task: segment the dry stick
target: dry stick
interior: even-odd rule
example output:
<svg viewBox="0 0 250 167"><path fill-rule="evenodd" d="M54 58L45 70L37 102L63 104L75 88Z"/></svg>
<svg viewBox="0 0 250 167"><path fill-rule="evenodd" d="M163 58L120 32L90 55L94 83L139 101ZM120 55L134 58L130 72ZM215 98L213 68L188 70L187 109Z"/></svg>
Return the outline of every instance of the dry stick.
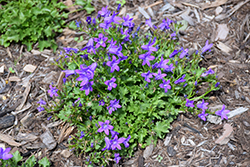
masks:
<svg viewBox="0 0 250 167"><path fill-rule="evenodd" d="M144 8L144 9L148 9L147 8L155 6L162 3L164 1L159 1L157 2L156 2Z"/></svg>
<svg viewBox="0 0 250 167"><path fill-rule="evenodd" d="M250 36L250 31L243 42L244 44Z"/></svg>
<svg viewBox="0 0 250 167"><path fill-rule="evenodd" d="M183 5L188 6L189 6L200 9L200 7L195 5L184 2L182 2Z"/></svg>

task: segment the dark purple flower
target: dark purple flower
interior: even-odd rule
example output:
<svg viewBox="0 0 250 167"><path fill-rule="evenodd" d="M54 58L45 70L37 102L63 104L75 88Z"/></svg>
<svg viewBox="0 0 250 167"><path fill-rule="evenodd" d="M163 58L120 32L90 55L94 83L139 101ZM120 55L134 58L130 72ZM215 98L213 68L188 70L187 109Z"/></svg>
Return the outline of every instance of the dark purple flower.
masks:
<svg viewBox="0 0 250 167"><path fill-rule="evenodd" d="M203 110L199 115L198 113L198 117L199 117L204 121L206 121L206 116L209 115L205 113L205 110Z"/></svg>
<svg viewBox="0 0 250 167"><path fill-rule="evenodd" d="M107 10L108 6L105 7L102 7L102 10L97 12L99 13L98 14L103 17L105 17L107 13L108 15L109 11L108 8Z"/></svg>
<svg viewBox="0 0 250 167"><path fill-rule="evenodd" d="M176 32L172 33L170 36L173 40L177 39L176 36Z"/></svg>
<svg viewBox="0 0 250 167"><path fill-rule="evenodd" d="M152 51L150 52L157 51L157 48L152 46L156 43L155 42L156 38L155 37L153 41L151 44L151 39L147 45L142 45L141 48L145 50Z"/></svg>
<svg viewBox="0 0 250 167"><path fill-rule="evenodd" d="M105 104L104 100L103 99L99 101L99 106L104 106Z"/></svg>
<svg viewBox="0 0 250 167"><path fill-rule="evenodd" d="M88 54L83 54L85 55L80 55L83 59L88 60Z"/></svg>
<svg viewBox="0 0 250 167"><path fill-rule="evenodd" d="M194 107L194 104L193 106L194 101L190 101L189 99L186 99L186 107Z"/></svg>
<svg viewBox="0 0 250 167"><path fill-rule="evenodd" d="M209 51L213 45L212 43L210 44L207 43L210 41L207 40L204 47L200 50L202 50L202 53L201 54L205 53L208 49Z"/></svg>
<svg viewBox="0 0 250 167"><path fill-rule="evenodd" d="M173 74L173 69L175 68L173 64L169 64L171 65L166 65L165 70L164 68L164 72L172 72Z"/></svg>
<svg viewBox="0 0 250 167"><path fill-rule="evenodd" d="M87 49L88 54L89 53L94 52L92 53L96 54L94 46L94 42L93 38L90 38L87 45L83 48L80 50L82 51Z"/></svg>
<svg viewBox="0 0 250 167"><path fill-rule="evenodd" d="M204 77L210 74L214 74L215 72L210 68L209 70L201 74L202 77Z"/></svg>
<svg viewBox="0 0 250 167"><path fill-rule="evenodd" d="M172 89L171 88L170 84L169 86L170 80L167 81L163 79L162 81L164 82L160 84L159 87L164 89L165 93L167 93L168 89Z"/></svg>
<svg viewBox="0 0 250 167"><path fill-rule="evenodd" d="M116 79L115 78L111 78L111 79L104 82L108 87L107 89L110 91L113 89L111 88L116 88L117 84L115 83Z"/></svg>
<svg viewBox="0 0 250 167"><path fill-rule="evenodd" d="M185 87L187 86L187 83L186 83L182 86Z"/></svg>
<svg viewBox="0 0 250 167"><path fill-rule="evenodd" d="M154 58L156 57L152 56L151 55L152 52L150 51L144 54L140 55L139 54L139 58L143 60L142 66L143 65L147 64L150 68L150 62L148 61L156 59Z"/></svg>
<svg viewBox="0 0 250 167"><path fill-rule="evenodd" d="M112 144L110 139L107 137L105 137L105 139L106 147L102 149L102 151L106 150L110 150L111 148L111 144Z"/></svg>
<svg viewBox="0 0 250 167"><path fill-rule="evenodd" d="M89 91L93 91L92 84L93 86L94 81L91 81L89 82L79 89L82 91L85 90L85 94L87 95L91 92Z"/></svg>
<svg viewBox="0 0 250 167"><path fill-rule="evenodd" d="M117 135L119 135L119 133L115 131L111 130L110 129L111 134L111 138L113 138Z"/></svg>
<svg viewBox="0 0 250 167"><path fill-rule="evenodd" d="M4 151L4 149L0 147L0 160L3 159L3 160L7 160L13 157L13 156L14 155L10 154L9 153L11 149L12 148L6 148Z"/></svg>
<svg viewBox="0 0 250 167"><path fill-rule="evenodd" d="M85 135L83 131L82 130L79 138L82 139Z"/></svg>
<svg viewBox="0 0 250 167"><path fill-rule="evenodd" d="M173 22L173 21L167 18L167 22L164 18L162 22L158 27L162 30L167 29L170 29L169 25Z"/></svg>
<svg viewBox="0 0 250 167"><path fill-rule="evenodd" d="M220 84L220 82L217 82L215 85L215 87L218 87Z"/></svg>
<svg viewBox="0 0 250 167"><path fill-rule="evenodd" d="M91 149L94 145L93 142L92 144L91 142Z"/></svg>
<svg viewBox="0 0 250 167"><path fill-rule="evenodd" d="M111 57L114 59L111 61L109 61L105 64L107 64L107 66L111 67L111 71L110 72L112 73L116 70L117 71L121 70L120 69L118 65L120 62L120 60L116 60L116 57L115 56Z"/></svg>
<svg viewBox="0 0 250 167"><path fill-rule="evenodd" d="M89 116L89 120L92 121L92 116Z"/></svg>
<svg viewBox="0 0 250 167"><path fill-rule="evenodd" d="M95 42L97 42L96 46L95 47L95 48L99 48L100 46L105 47L106 47L105 41L109 38L105 37L101 32L98 36L98 38L94 38Z"/></svg>
<svg viewBox="0 0 250 167"><path fill-rule="evenodd" d="M48 121L53 117L51 116L47 118Z"/></svg>
<svg viewBox="0 0 250 167"><path fill-rule="evenodd" d="M112 141L111 148L113 150L117 149L116 148L120 150L121 150L121 148L120 144L124 142L125 138L119 138L119 140L117 134Z"/></svg>
<svg viewBox="0 0 250 167"><path fill-rule="evenodd" d="M156 63L152 65L152 69L154 69L158 67L159 63L156 62Z"/></svg>
<svg viewBox="0 0 250 167"><path fill-rule="evenodd" d="M37 110L40 112L46 110L41 106L37 107Z"/></svg>
<svg viewBox="0 0 250 167"><path fill-rule="evenodd" d="M76 53L78 52L78 49L76 48L68 48L64 47L63 49L65 50L66 54L70 54L71 56L70 52L71 53L72 50L75 54ZM65 58L66 58L66 57L65 56Z"/></svg>
<svg viewBox="0 0 250 167"><path fill-rule="evenodd" d="M112 130L113 128L113 126L108 124L111 122L108 120L104 121L106 122L98 122L101 127L96 131L100 133L104 131L106 135L109 135L109 130Z"/></svg>
<svg viewBox="0 0 250 167"><path fill-rule="evenodd" d="M187 81L183 78L185 78L185 73L184 75L173 83L177 84Z"/></svg>
<svg viewBox="0 0 250 167"><path fill-rule="evenodd" d="M128 143L131 137L130 134L124 141L123 143L126 148L130 147L129 146L129 143Z"/></svg>
<svg viewBox="0 0 250 167"><path fill-rule="evenodd" d="M150 82L151 82L150 79L151 78L153 78L152 73L151 74L149 70L147 73L142 73L141 76L145 78L145 81Z"/></svg>
<svg viewBox="0 0 250 167"><path fill-rule="evenodd" d="M44 100L40 99L37 103L41 105L46 105L46 102Z"/></svg>
<svg viewBox="0 0 250 167"><path fill-rule="evenodd" d="M169 56L169 58L173 58L175 55L179 53L179 51L178 50L174 50Z"/></svg>
<svg viewBox="0 0 250 167"><path fill-rule="evenodd" d="M162 74L160 69L158 69L158 73L153 73L154 77L155 75L155 80L158 80L163 79L164 76L165 78L166 74Z"/></svg>
<svg viewBox="0 0 250 167"><path fill-rule="evenodd" d="M63 78L63 83L65 84L67 80L66 78Z"/></svg>
<svg viewBox="0 0 250 167"><path fill-rule="evenodd" d="M180 54L179 58L181 59L188 54L188 49L186 49Z"/></svg>
<svg viewBox="0 0 250 167"><path fill-rule="evenodd" d="M131 17L127 14L127 16L125 17L123 17L124 22L121 24L124 26L130 27L134 27L134 23L132 22L133 18L129 18Z"/></svg>
<svg viewBox="0 0 250 167"><path fill-rule="evenodd" d="M121 4L118 4L117 10L119 13L121 6Z"/></svg>
<svg viewBox="0 0 250 167"><path fill-rule="evenodd" d="M195 86L197 86L197 81L195 81Z"/></svg>
<svg viewBox="0 0 250 167"><path fill-rule="evenodd" d="M103 21L105 22L99 24L100 27L104 29L108 29L107 30L112 26L111 22L107 21Z"/></svg>
<svg viewBox="0 0 250 167"><path fill-rule="evenodd" d="M91 17L89 15L86 20L86 21L90 26L91 22Z"/></svg>
<svg viewBox="0 0 250 167"><path fill-rule="evenodd" d="M119 105L119 100L115 99L116 100L112 100L111 99L110 104L107 108L109 112L109 114L112 114L113 111L117 110L117 108L121 108L121 105Z"/></svg>
<svg viewBox="0 0 250 167"><path fill-rule="evenodd" d="M52 86L53 85L48 86L51 88L48 90L48 92L50 96L51 97L56 96L56 97L60 95L57 94L58 90L57 88Z"/></svg>
<svg viewBox="0 0 250 167"><path fill-rule="evenodd" d="M158 65L157 68L163 68L164 69L168 67L166 64L170 61L167 59L165 61L162 55L161 60Z"/></svg>
<svg viewBox="0 0 250 167"><path fill-rule="evenodd" d="M119 161L121 158L119 153L115 153L114 155L115 157L114 159L118 165Z"/></svg>
<svg viewBox="0 0 250 167"><path fill-rule="evenodd" d="M202 102L198 104L197 103L197 108L199 108L203 110L205 110L209 107L207 107L208 103L205 103L204 99L202 99Z"/></svg>
<svg viewBox="0 0 250 167"><path fill-rule="evenodd" d="M75 20L77 28L81 27L80 26L81 21L77 22L79 21Z"/></svg>
<svg viewBox="0 0 250 167"><path fill-rule="evenodd" d="M146 20L145 24L152 28L153 28L153 25L151 21L151 18L148 19L150 20Z"/></svg>
<svg viewBox="0 0 250 167"><path fill-rule="evenodd" d="M222 121L225 117L225 119L228 119L227 115L225 114L227 114L231 111L227 110L225 110L225 105L223 105L222 108L222 110L216 111L215 114L221 117Z"/></svg>
<svg viewBox="0 0 250 167"><path fill-rule="evenodd" d="M63 70L62 72L66 73L65 74L65 76L66 78L71 75L76 74L75 70Z"/></svg>

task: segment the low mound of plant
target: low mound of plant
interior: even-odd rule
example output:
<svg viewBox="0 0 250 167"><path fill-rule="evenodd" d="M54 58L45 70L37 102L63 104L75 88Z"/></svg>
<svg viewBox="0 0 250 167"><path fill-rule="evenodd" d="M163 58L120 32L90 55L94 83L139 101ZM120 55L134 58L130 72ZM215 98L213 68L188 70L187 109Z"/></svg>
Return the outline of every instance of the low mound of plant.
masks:
<svg viewBox="0 0 250 167"><path fill-rule="evenodd" d="M180 112L190 112L198 116L205 121L208 114L213 114L208 109L207 104L204 100L206 95L210 92L219 89L219 82L217 81L215 72L211 69L207 70L198 66L202 59L202 55L213 46L207 43L201 50L192 54L188 54L188 49L181 48L178 43L178 29L182 26L169 19L165 19L157 26L152 24L150 19L145 22L145 26L149 28L148 34L140 30L141 25L136 27L132 18L128 15L122 18L118 16L120 5L116 12L109 11L106 7L99 11L96 18L87 17L88 26L86 31L89 35L88 43L83 49L71 48L65 48L65 53L55 62L66 74L62 88L58 88L54 85L50 85L49 94L54 100L48 105L41 99L39 103L38 111L44 110L54 113L54 116L68 122L77 127L78 133L71 135L69 139L71 150L78 154L84 154L87 160L85 164L95 164L104 166L111 161L121 163L120 159L132 156L137 147L143 148L152 143L156 144L157 139L162 139L169 130L171 124ZM197 87L201 87L205 83L210 86L205 88L204 94L197 96ZM225 114L229 111L224 108L216 113L223 118L227 118ZM84 31L82 27L78 24L79 30Z"/></svg>

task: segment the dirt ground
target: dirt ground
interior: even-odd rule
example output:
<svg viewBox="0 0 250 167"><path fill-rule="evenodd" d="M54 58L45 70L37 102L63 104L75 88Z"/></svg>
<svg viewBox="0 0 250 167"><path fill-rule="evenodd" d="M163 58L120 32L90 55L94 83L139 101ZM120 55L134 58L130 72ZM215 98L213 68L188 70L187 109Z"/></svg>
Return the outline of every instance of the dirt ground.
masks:
<svg viewBox="0 0 250 167"><path fill-rule="evenodd" d="M120 16L129 15L134 18L134 23L138 25L150 17L156 26L166 17L176 21L182 21L186 25L178 35L180 43L184 48L189 48L191 52L202 48L207 40L214 45L210 53L205 55L199 66L215 70L221 85L221 89L208 95L209 109L213 111L221 109L223 103L229 111L235 110L239 114L221 122L212 117L210 121L204 122L190 114L180 114L177 120L172 123L171 130L164 140L159 140L157 146L149 146L145 149L139 149L131 159L122 159L120 166L135 167L159 167L204 166L250 166L250 113L249 109L250 103L250 20L250 0L244 0L149 0L128 0L121 10ZM52 65L64 47L74 47L81 48L86 44L86 40L78 43L73 39L82 35L78 32L66 28L57 38L58 47L57 54L48 49L41 52L35 46L31 52L27 52L25 46L14 44L7 48L0 46L0 146L11 147L13 152L19 150L26 160L29 156L34 155L40 160L46 155L54 166L84 166L85 157L77 157L67 149L68 145L67 140L69 135L73 133L75 129L65 122L48 120L49 114L37 111L37 101L42 98L50 100L47 94L48 87L51 82L57 83L61 73L59 68ZM117 6L113 0L93 0L92 3L96 10L91 16L96 16L98 11L103 7L108 5L110 10L115 10ZM56 147L50 150L42 140L41 134L50 134L56 142ZM80 20L84 23L87 16L86 12L72 13L67 21ZM10 67L14 69L14 73L8 72ZM147 32L146 26L141 26ZM119 166L113 164L109 166Z"/></svg>

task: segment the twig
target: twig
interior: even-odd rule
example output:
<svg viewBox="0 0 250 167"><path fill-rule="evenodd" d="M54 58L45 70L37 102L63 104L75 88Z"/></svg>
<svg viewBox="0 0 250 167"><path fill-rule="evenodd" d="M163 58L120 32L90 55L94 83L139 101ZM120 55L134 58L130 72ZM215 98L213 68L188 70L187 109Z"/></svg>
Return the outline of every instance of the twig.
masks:
<svg viewBox="0 0 250 167"><path fill-rule="evenodd" d="M148 9L147 8L155 6L162 3L164 1L159 1L157 2L156 2L144 8L144 9Z"/></svg>
<svg viewBox="0 0 250 167"><path fill-rule="evenodd" d="M7 51L7 52L10 58L12 59L13 58L9 48L8 46Z"/></svg>
<svg viewBox="0 0 250 167"><path fill-rule="evenodd" d="M200 7L195 5L184 2L182 2L183 5L188 6L194 7L200 9Z"/></svg>

